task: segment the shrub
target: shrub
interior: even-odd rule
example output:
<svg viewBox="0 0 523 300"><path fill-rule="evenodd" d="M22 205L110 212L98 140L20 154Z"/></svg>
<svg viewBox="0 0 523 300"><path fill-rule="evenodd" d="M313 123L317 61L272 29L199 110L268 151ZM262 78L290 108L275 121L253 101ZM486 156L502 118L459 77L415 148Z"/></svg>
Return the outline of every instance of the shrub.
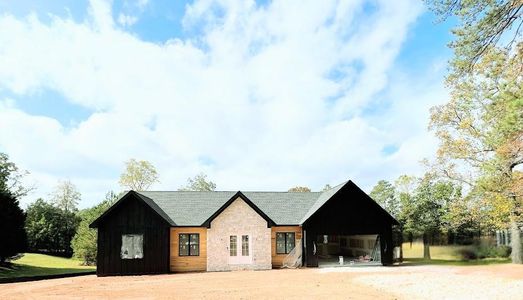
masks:
<svg viewBox="0 0 523 300"><path fill-rule="evenodd" d="M507 246L500 246L498 247L490 245L482 245L472 248L464 248L457 250L457 256L464 260L478 259L489 258L506 258L510 256L511 248Z"/></svg>
<svg viewBox="0 0 523 300"><path fill-rule="evenodd" d="M475 250L470 248L462 248L456 251L457 256L461 258L462 260L466 260L477 259L477 254Z"/></svg>

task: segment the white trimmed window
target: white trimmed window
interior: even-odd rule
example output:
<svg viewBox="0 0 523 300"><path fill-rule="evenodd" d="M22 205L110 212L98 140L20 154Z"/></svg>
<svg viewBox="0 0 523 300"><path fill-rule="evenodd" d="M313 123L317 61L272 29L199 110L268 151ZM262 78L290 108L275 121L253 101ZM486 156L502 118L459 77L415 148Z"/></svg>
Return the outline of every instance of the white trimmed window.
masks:
<svg viewBox="0 0 523 300"><path fill-rule="evenodd" d="M124 259L143 259L143 234L125 234L122 235L121 258Z"/></svg>

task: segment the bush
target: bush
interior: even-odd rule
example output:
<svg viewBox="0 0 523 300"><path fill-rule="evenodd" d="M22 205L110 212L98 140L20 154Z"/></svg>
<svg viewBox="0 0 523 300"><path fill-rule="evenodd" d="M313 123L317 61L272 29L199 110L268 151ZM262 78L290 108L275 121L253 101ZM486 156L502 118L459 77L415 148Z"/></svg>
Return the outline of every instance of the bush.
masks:
<svg viewBox="0 0 523 300"><path fill-rule="evenodd" d="M506 258L510 256L511 248L508 246L498 246L500 247L492 246L479 246L477 250L477 254L478 258Z"/></svg>
<svg viewBox="0 0 523 300"><path fill-rule="evenodd" d="M505 258L509 257L511 252L511 248L507 246L498 246L500 247L485 245L481 245L473 248L463 248L458 250L456 254L463 260L479 259L488 258Z"/></svg>
<svg viewBox="0 0 523 300"><path fill-rule="evenodd" d="M475 250L474 252L474 249L468 248L462 248L458 250L457 251L457 256L463 260L468 260L477 259L477 255Z"/></svg>

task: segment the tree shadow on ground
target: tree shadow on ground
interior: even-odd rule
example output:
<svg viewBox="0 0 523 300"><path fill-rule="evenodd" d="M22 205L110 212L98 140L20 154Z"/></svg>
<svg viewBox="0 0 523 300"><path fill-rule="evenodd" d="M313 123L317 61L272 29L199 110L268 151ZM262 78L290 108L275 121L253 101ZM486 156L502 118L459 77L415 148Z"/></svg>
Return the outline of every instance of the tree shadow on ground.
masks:
<svg viewBox="0 0 523 300"><path fill-rule="evenodd" d="M4 266L0 267L0 278L14 278L18 277L41 276L48 275L65 274L78 273L89 272L93 272L94 269L65 268L60 268L40 267L13 263L10 267Z"/></svg>

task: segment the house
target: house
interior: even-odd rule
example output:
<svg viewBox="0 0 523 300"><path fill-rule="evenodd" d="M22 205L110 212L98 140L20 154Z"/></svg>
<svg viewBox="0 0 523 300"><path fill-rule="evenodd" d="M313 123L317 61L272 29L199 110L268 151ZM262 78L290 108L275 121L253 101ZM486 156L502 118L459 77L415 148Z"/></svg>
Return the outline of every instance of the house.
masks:
<svg viewBox="0 0 523 300"><path fill-rule="evenodd" d="M279 268L285 263L315 267L337 260L341 256L352 263L364 256L385 265L391 264L393 259L392 226L398 222L350 180L324 192L233 192L223 191L207 192L161 191L128 192L89 226L98 230L97 272L98 276L137 274L152 274L174 272L205 271L253 270Z"/></svg>

